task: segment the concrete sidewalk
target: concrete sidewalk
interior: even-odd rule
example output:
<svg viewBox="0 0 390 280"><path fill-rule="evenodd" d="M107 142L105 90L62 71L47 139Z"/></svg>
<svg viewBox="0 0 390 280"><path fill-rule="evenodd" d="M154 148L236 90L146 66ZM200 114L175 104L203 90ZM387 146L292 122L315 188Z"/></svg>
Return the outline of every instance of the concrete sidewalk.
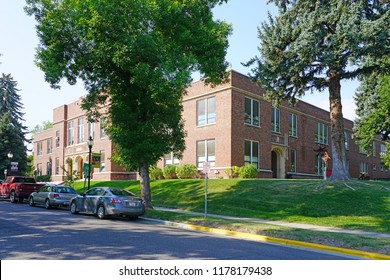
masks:
<svg viewBox="0 0 390 280"><path fill-rule="evenodd" d="M353 234L362 236L384 238L390 238L390 234L364 231L358 230L353 230L338 228L305 224L297 223L293 223L281 221L273 221L261 219L254 218L236 217L221 215L207 214L208 217L227 219L241 221L267 224L279 226L295 228L311 230L318 231L340 233ZM161 207L154 207L154 209L162 211L166 211L179 213L197 215L204 215L204 213L188 211L178 209L174 209Z"/></svg>

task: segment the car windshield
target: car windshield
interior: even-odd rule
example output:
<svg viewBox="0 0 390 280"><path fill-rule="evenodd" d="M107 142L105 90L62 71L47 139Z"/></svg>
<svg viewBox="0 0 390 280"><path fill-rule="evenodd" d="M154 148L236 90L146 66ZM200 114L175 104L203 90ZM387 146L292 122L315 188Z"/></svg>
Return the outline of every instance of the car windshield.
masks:
<svg viewBox="0 0 390 280"><path fill-rule="evenodd" d="M65 193L76 194L76 192L73 188L67 187L57 187L56 191L59 193Z"/></svg>
<svg viewBox="0 0 390 280"><path fill-rule="evenodd" d="M120 196L135 196L134 194L128 191L121 189L110 189L110 192L115 195Z"/></svg>

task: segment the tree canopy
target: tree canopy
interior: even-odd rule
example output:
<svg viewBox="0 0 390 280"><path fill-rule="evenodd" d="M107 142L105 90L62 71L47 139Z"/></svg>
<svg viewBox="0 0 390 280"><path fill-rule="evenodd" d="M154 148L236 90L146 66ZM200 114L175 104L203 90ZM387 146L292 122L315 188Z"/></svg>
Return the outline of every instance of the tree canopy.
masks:
<svg viewBox="0 0 390 280"><path fill-rule="evenodd" d="M154 164L165 154L173 152L179 156L184 149L184 125L181 119L182 107L181 101L187 87L191 81L191 73L198 70L207 83L216 84L227 78L225 57L231 28L227 23L212 20L212 8L227 0L88 0L81 1L69 0L27 0L26 12L35 16L40 44L37 51L36 60L38 66L44 71L46 80L54 87L58 88L60 80L64 78L72 85L80 78L89 92L83 103L83 107L88 113L90 119L97 120L104 117L106 130L116 149L113 159L130 170L139 169L141 177L141 193L148 206L151 207L148 167Z"/></svg>
<svg viewBox="0 0 390 280"><path fill-rule="evenodd" d="M355 100L357 108L357 114L358 118L355 122L355 135L358 140L357 141L365 150L370 151L372 150L372 143L377 135L381 135L381 140L385 141L390 140L390 75L379 77L376 75L371 75L362 79L361 86L357 89ZM387 168L390 168L390 149L387 147L386 155L382 155Z"/></svg>
<svg viewBox="0 0 390 280"><path fill-rule="evenodd" d="M269 0L277 6L279 13L276 17L269 16L268 22L264 22L259 29L259 37L261 41L260 52L260 58L254 58L247 65L257 65L251 75L263 87L267 90L267 97L274 102L276 106L283 100L288 100L294 104L298 98L309 92L329 90L331 131L332 173L331 179L349 179L349 175L344 144L344 130L341 97L341 80L348 80L372 73L387 73L390 69L389 65L381 59L390 52L390 12L388 2L379 0L358 0L354 1L332 0Z"/></svg>
<svg viewBox="0 0 390 280"><path fill-rule="evenodd" d="M21 123L24 121L23 117L24 113L22 111L23 107L18 93L17 84L13 79L11 75L3 73L0 78L0 170L9 170L10 166L8 155L9 152L13 153L12 162L18 162L18 173L23 174L27 168L27 149L26 144L30 141L26 138L27 128Z"/></svg>

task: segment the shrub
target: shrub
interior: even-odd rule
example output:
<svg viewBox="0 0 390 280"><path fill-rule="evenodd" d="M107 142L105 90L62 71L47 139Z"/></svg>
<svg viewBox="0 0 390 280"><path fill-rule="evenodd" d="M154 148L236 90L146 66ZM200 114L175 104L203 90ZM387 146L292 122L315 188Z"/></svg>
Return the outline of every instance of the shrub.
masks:
<svg viewBox="0 0 390 280"><path fill-rule="evenodd" d="M163 169L163 175L165 179L175 179L177 178L176 171L176 165L175 165L169 164L171 165L166 165Z"/></svg>
<svg viewBox="0 0 390 280"><path fill-rule="evenodd" d="M242 166L239 170L239 174L240 178L256 178L258 173L257 167L251 164L250 164Z"/></svg>
<svg viewBox="0 0 390 280"><path fill-rule="evenodd" d="M159 180L164 178L163 171L162 169L156 166L151 166L149 169L149 175L152 180Z"/></svg>
<svg viewBox="0 0 390 280"><path fill-rule="evenodd" d="M236 166L232 166L231 171L232 169L231 174L231 178L238 178L239 176L240 171L240 167Z"/></svg>
<svg viewBox="0 0 390 280"><path fill-rule="evenodd" d="M196 166L192 164L181 164L177 166L176 167L176 173L178 178L181 179L192 179L197 177L198 171Z"/></svg>

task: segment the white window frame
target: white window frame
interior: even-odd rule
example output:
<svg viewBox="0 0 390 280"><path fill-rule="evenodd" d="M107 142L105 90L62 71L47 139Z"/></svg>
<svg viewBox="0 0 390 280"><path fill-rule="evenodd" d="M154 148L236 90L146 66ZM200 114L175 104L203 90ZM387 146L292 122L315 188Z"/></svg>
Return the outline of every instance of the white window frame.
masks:
<svg viewBox="0 0 390 280"><path fill-rule="evenodd" d="M215 166L216 155L216 143L215 139L209 139L205 140L201 140L196 142L196 156L197 166L198 168L202 168L204 162L209 162L211 166ZM199 148L202 143L204 145L203 149L205 153L201 155L199 154L200 150ZM214 150L214 154L210 154L209 148L210 149L212 144L214 145L213 150Z"/></svg>
<svg viewBox="0 0 390 280"><path fill-rule="evenodd" d="M289 136L293 137L297 137L297 115L292 113L290 113L289 116Z"/></svg>
<svg viewBox="0 0 390 280"><path fill-rule="evenodd" d="M323 144L327 145L328 143L328 127L326 124L318 122L317 124L316 131L316 143Z"/></svg>
<svg viewBox="0 0 390 280"><path fill-rule="evenodd" d="M245 116L244 123L248 125L259 127L260 127L260 102L257 100L251 98L245 97L245 105L244 103ZM250 106L247 108L247 104ZM257 105L257 111L256 108L255 108ZM248 102L249 102L249 104L247 103Z"/></svg>
<svg viewBox="0 0 390 280"><path fill-rule="evenodd" d="M71 120L67 122L67 129L68 133L67 138L67 145L69 146L74 144L74 124L73 120Z"/></svg>
<svg viewBox="0 0 390 280"><path fill-rule="evenodd" d="M215 95L210 97L204 98L196 101L196 122L197 126L202 126L216 123L216 99ZM200 109L204 110L204 118L200 118L200 116L203 116L203 115L200 115ZM213 108L209 106L212 106L212 101L213 103ZM203 104L201 107L201 102L203 102Z"/></svg>
<svg viewBox="0 0 390 280"><path fill-rule="evenodd" d="M246 139L244 142L244 164L251 164L256 166L258 170L260 167L260 155L259 157L260 151L260 145L258 141L255 141ZM247 144L249 144L250 149L249 154L248 156L247 151ZM257 146L257 155L254 154L255 146Z"/></svg>
<svg viewBox="0 0 390 280"><path fill-rule="evenodd" d="M82 117L78 119L78 144L83 143L84 141L84 118Z"/></svg>
<svg viewBox="0 0 390 280"><path fill-rule="evenodd" d="M277 108L272 108L271 115L271 126L272 132L280 133L280 110Z"/></svg>

